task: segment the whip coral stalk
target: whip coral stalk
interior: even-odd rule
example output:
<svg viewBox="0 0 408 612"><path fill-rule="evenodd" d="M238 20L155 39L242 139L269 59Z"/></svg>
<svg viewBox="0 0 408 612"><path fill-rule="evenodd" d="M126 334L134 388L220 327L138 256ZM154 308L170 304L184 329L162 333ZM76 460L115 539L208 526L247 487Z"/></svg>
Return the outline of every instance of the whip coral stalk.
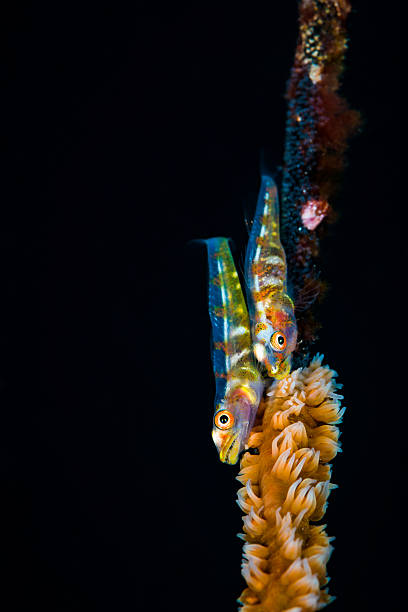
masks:
<svg viewBox="0 0 408 612"><path fill-rule="evenodd" d="M281 190L281 237L288 264L289 285L293 288L299 336L303 340L297 351L297 365L306 365L319 324L309 307L323 294L325 285L320 276L317 264L320 250L320 239L324 233L326 224L325 218L335 218L330 208L345 165L345 152L351 136L356 133L360 119L356 111L349 108L347 101L339 92L347 42L346 21L351 8L349 0L300 0L299 5L299 32L294 61L286 94L287 104L287 115L283 172Z"/></svg>
<svg viewBox="0 0 408 612"><path fill-rule="evenodd" d="M330 483L331 467L329 463L340 450L338 427L345 409L341 407L342 395L337 394L336 372L322 365L322 356L317 355L308 367L295 370L286 378L273 384L260 406L257 424L252 430L248 443L248 448L257 448L259 454L244 453L241 463L241 470L237 478L244 486L238 492L238 504L245 513L243 531L239 536L244 539L242 573L248 585L238 600L242 605L241 612L297 612L318 610L331 601L331 597L323 587L327 584L326 565L332 550L324 525L312 525L325 514L329 492L337 486Z"/></svg>

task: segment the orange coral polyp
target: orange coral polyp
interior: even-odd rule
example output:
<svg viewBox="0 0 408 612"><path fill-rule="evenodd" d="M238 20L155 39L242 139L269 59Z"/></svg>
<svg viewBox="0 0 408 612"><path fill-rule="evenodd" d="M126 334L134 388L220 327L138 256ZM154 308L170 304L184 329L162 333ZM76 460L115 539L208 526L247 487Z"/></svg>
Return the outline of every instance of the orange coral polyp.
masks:
<svg viewBox="0 0 408 612"><path fill-rule="evenodd" d="M333 423L339 422L344 411L339 404L342 396L337 393L336 372L321 364L323 357L317 356L307 368L296 370L283 380L275 382L261 405L258 421L249 438L247 446L259 448L259 455L244 454L241 463L241 470L237 478L244 486L238 492L238 504L245 513L242 538L245 542L243 549L242 573L248 585L238 600L243 606L240 612L274 612L315 611L329 603L332 598L323 587L327 584L326 567L332 548L323 526L312 525L311 521L319 521L325 512L330 491L337 486L330 483L331 470L328 463L341 448L338 442L339 430ZM317 409L319 418L315 418Z"/></svg>

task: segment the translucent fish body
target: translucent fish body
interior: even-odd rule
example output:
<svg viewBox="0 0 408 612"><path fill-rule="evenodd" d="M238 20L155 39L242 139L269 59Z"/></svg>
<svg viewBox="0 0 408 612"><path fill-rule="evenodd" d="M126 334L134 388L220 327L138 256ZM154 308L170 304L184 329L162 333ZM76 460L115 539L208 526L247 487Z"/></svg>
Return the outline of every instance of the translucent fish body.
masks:
<svg viewBox="0 0 408 612"><path fill-rule="evenodd" d="M279 208L277 188L273 178L263 175L257 205L246 254L245 269L245 277L247 286L254 346L254 353L257 359L265 365L269 376L279 379L283 378L289 373L291 365L291 355L296 345L297 331L293 302L287 292L287 268L284 250L280 241L279 220Z"/></svg>
<svg viewBox="0 0 408 612"><path fill-rule="evenodd" d="M212 325L213 347L212 357L216 386L214 421L212 436L218 450L221 461L232 464L238 461L239 454L244 448L256 414L263 390L263 382L253 355L248 311L227 238L212 238L205 241L207 246L209 270L209 312Z"/></svg>

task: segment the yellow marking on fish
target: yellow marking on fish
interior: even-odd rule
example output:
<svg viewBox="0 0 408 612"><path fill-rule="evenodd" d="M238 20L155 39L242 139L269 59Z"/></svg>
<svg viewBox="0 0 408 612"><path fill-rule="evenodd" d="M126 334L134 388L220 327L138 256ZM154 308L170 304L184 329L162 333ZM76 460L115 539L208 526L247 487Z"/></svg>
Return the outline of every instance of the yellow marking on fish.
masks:
<svg viewBox="0 0 408 612"><path fill-rule="evenodd" d="M255 335L258 335L260 332L268 329L268 327L265 323L261 322L260 322L256 324L255 329Z"/></svg>

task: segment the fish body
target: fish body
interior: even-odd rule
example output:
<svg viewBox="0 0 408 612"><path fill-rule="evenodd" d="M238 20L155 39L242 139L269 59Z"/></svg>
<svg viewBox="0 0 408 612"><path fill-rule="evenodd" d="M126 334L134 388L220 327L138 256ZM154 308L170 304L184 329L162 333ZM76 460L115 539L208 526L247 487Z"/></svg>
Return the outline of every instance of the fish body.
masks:
<svg viewBox="0 0 408 612"><path fill-rule="evenodd" d="M277 379L282 379L289 373L291 366L291 356L297 342L297 329L293 302L288 294L287 285L287 270L285 253L280 241L278 192L274 181L271 177L263 175L255 215L246 252L245 267L245 278L247 287L249 308L252 328L253 348L256 359L265 365L268 375Z"/></svg>
<svg viewBox="0 0 408 612"><path fill-rule="evenodd" d="M220 237L206 240L209 270L209 311L212 327L213 344L212 357L216 386L214 418L212 436L219 453L221 461L231 464L235 464L248 439L262 395L264 384L256 361L253 356L249 316L241 286L227 239Z"/></svg>

